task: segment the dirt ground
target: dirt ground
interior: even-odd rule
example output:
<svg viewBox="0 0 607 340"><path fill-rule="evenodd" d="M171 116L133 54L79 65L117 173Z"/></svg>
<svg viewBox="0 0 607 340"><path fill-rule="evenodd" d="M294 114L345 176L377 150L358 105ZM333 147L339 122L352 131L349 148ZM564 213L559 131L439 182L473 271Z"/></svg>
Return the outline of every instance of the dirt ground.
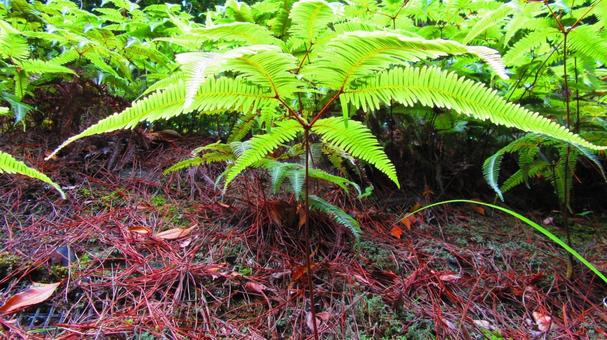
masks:
<svg viewBox="0 0 607 340"><path fill-rule="evenodd" d="M0 337L9 338L115 339L196 338L310 338L313 321L307 295L304 233L289 222L293 207L290 197L261 194L259 188L265 185L264 175L250 171L225 193L212 184L222 168L209 165L163 177L162 170L205 141L185 138L174 140L146 135L146 142L131 149L132 134L124 133L105 137L115 147L75 147L70 154L49 163L42 160L49 146L39 141L12 143L2 147L49 174L65 187L69 198L65 202L42 184L19 177L0 176L0 303L35 282L61 282L51 299L11 315L0 316ZM466 206L451 206L429 210L404 222L399 219L416 204L432 203L431 195L388 193L360 202L329 188L322 193L329 200L342 206L362 224L363 235L357 243L347 232L322 215L313 216L312 262L316 320L322 339L422 339L435 338L474 339L599 339L607 337L606 285L577 262L571 279L565 278L566 258L564 251L523 224L492 211ZM576 217L575 248L600 268L607 271L607 240L603 216ZM551 212L525 212L531 219L551 224Z"/></svg>

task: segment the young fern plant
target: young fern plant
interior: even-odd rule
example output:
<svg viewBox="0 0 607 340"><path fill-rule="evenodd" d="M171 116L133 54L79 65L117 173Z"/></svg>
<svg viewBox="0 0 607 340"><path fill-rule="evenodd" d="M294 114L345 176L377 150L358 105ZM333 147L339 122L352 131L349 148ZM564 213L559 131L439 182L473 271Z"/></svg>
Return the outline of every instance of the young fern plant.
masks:
<svg viewBox="0 0 607 340"><path fill-rule="evenodd" d="M319 138L322 143L347 151L351 155L374 166L399 187L398 177L394 166L371 131L353 116L397 103L407 106L419 105L449 109L471 117L551 137L564 142L595 150L605 150L605 146L598 146L539 114L507 101L482 84L432 66L420 66L433 60L461 55L470 55L482 61L499 77L507 78L507 73L499 55L495 50L481 46L468 46L455 41L438 39L432 40L408 36L391 29L377 29L376 25L361 26L357 18L345 17L342 10L343 5L322 0L301 0L291 6L285 35L276 35L265 26L251 23L213 24L210 20L204 28L183 29L178 39L216 48L213 52L193 51L177 55L181 70L168 81L163 82L144 98L136 102L128 109L108 117L65 141L49 157L53 156L67 145L84 137L136 126L139 122L150 122L192 112L214 114L237 111L244 115L264 116L265 133L258 133L246 142L248 146L233 162L225 174L225 187L246 169L257 164L278 147L301 138L304 148L304 173L303 196L305 211L305 229L308 243L310 239L308 211L314 205L310 185L310 154L312 138ZM310 295L314 294L308 274ZM246 31L234 29L246 24Z"/></svg>

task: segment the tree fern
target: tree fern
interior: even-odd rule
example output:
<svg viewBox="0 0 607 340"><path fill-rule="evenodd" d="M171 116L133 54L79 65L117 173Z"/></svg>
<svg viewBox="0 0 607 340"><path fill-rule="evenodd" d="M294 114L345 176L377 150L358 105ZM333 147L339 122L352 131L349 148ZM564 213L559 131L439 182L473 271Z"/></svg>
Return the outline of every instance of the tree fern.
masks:
<svg viewBox="0 0 607 340"><path fill-rule="evenodd" d="M523 131L539 133L570 143L576 144L593 150L603 150L607 147L595 145L554 122L516 104L507 102L494 91L479 83L459 77L455 74L432 67L421 68L398 68L381 73L368 79L361 85L351 89L346 89L343 94L349 103L364 110L377 109L382 104L389 104L393 100L408 106L418 103L425 106L436 106L454 110L473 117L509 127L515 127Z"/></svg>
<svg viewBox="0 0 607 340"><path fill-rule="evenodd" d="M346 151L355 157L363 160L371 164L386 175L399 187L400 187L394 166L385 153L377 140L368 128L358 121L350 121L349 127L345 127L343 118L332 117L330 118L321 119L313 126L312 131L320 135L324 142L335 146Z"/></svg>
<svg viewBox="0 0 607 340"><path fill-rule="evenodd" d="M35 169L29 167L24 163L12 157L10 154L0 151L0 173L17 174L27 176L31 178L36 179L48 184L58 191L63 199L67 198L65 194L60 187L60 186L53 182L49 177Z"/></svg>

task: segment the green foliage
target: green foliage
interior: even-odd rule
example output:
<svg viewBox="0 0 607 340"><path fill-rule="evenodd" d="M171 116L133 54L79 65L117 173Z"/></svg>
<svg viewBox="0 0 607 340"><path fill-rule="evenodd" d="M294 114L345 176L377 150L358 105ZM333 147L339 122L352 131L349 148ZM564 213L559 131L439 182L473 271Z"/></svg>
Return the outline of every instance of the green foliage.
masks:
<svg viewBox="0 0 607 340"><path fill-rule="evenodd" d="M27 166L26 164L16 159L10 155L4 152L0 151L0 173L17 174L23 175L31 178L36 179L48 184L60 193L61 197L64 199L66 198L65 194L62 190L59 185L55 183L47 176L37 170Z"/></svg>

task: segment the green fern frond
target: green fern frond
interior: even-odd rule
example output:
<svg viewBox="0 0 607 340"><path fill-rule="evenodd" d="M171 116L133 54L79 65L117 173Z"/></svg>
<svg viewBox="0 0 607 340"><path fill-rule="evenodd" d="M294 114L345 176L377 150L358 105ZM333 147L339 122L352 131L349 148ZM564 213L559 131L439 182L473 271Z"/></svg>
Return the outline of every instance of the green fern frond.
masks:
<svg viewBox="0 0 607 340"><path fill-rule="evenodd" d="M225 176L225 187L227 187L232 180L244 170L255 163L260 161L269 153L282 144L293 140L302 129L299 123L295 120L287 120L280 123L270 132L266 134L254 136L249 142L249 148L242 153L236 160L234 164Z"/></svg>
<svg viewBox="0 0 607 340"><path fill-rule="evenodd" d="M403 64L428 58L435 58L448 55L469 54L475 55L483 60L502 78L508 78L498 52L489 48L481 46L466 46L454 41L444 40L428 40L409 37L389 32L371 32L360 31L344 33L331 40L318 55L318 61L305 68L301 72L308 77L331 89L338 89L346 87L357 78L364 78L376 72L385 70L395 64Z"/></svg>
<svg viewBox="0 0 607 340"><path fill-rule="evenodd" d="M400 188L394 165L392 163L387 156L377 140L370 130L360 122L351 120L348 127L345 127L343 117L331 117L318 120L312 129L313 132L319 134L325 143L331 144L349 153L354 157L364 160L374 166L386 175Z"/></svg>
<svg viewBox="0 0 607 340"><path fill-rule="evenodd" d="M254 112L261 106L271 105L274 101L274 96L266 90L256 85L254 85L242 78L227 78L223 77L218 79L212 78L207 79L199 88L198 92L193 99L191 109L195 109L200 111L209 113L218 112L224 112L232 110L236 110L244 114ZM167 118L171 116L158 117L161 118Z"/></svg>
<svg viewBox="0 0 607 340"><path fill-rule="evenodd" d="M186 81L186 89L184 107L189 108L193 101L194 97L199 90L200 86L207 78L209 74L220 71L220 67L228 60L258 53L262 51L275 50L279 50L276 46L266 45L254 45L233 49L223 53L207 52L191 52L179 54L176 57L177 62L181 65L181 68L184 73Z"/></svg>
<svg viewBox="0 0 607 340"><path fill-rule="evenodd" d="M54 150L46 159L50 159L66 146L77 140L90 136L123 129L133 128L140 122L145 120L152 121L152 116L156 119L166 117L174 116L183 113L183 106L185 90L183 83L160 92L154 93L145 98L135 102L130 108L105 118L76 135L69 138Z"/></svg>
<svg viewBox="0 0 607 340"><path fill-rule="evenodd" d="M547 28L545 29L531 32L524 37L518 40L506 53L503 58L504 64L511 66L518 66L522 65L528 61L532 53L535 53L540 46L547 45L547 40L558 39L559 37L559 31L553 28Z"/></svg>
<svg viewBox="0 0 607 340"><path fill-rule="evenodd" d="M498 181L500 170L501 162L505 153L497 152L485 160L482 167L483 171L483 175L486 181L489 185L496 193L500 199L500 200L504 201L503 193L500 189L500 186Z"/></svg>
<svg viewBox="0 0 607 340"><path fill-rule="evenodd" d="M49 177L35 169L29 167L24 163L16 159L9 154L4 152L0 151L0 173L17 174L27 176L31 178L36 179L48 184L58 191L63 199L67 198L65 194L60 187L60 186L53 182Z"/></svg>
<svg viewBox="0 0 607 340"><path fill-rule="evenodd" d="M200 29L192 29L190 33L202 43L206 40L218 40L242 42L248 45L276 45L280 46L282 43L279 39L275 38L267 28L250 22L234 22L232 23L222 24Z"/></svg>
<svg viewBox="0 0 607 340"><path fill-rule="evenodd" d="M291 189L294 194L295 198L298 200L302 198L302 194L305 182L305 177L304 172L300 171L289 171L287 174L289 181L291 185Z"/></svg>
<svg viewBox="0 0 607 340"><path fill-rule="evenodd" d="M550 164L545 161L539 160L534 162L526 169L518 169L515 173L505 180L500 188L501 193L505 193L518 186L526 182L528 178L532 178L543 174L546 170L550 168Z"/></svg>
<svg viewBox="0 0 607 340"><path fill-rule="evenodd" d="M168 168L163 171L164 176L165 175L178 171L188 168L193 167L200 166L198 165L204 164L204 160L200 157L193 157L191 158L185 159L174 164Z"/></svg>
<svg viewBox="0 0 607 340"><path fill-rule="evenodd" d="M62 73L75 74L75 72L69 68L52 62L34 59L20 61L19 65L23 70L29 74L36 73L34 74L57 73Z"/></svg>
<svg viewBox="0 0 607 340"><path fill-rule="evenodd" d="M592 61L600 61L603 65L607 65L607 41L604 36L602 36L597 27L599 25L582 25L572 30L568 35L568 47L575 51L576 55L584 56Z"/></svg>
<svg viewBox="0 0 607 340"><path fill-rule="evenodd" d="M341 209L333 205L321 198L315 195L310 195L309 197L310 209L322 212L332 217L335 222L347 228L357 240L360 238L361 230L360 224L351 216L345 212Z"/></svg>
<svg viewBox="0 0 607 340"><path fill-rule="evenodd" d="M432 67L420 68L399 68L387 71L368 79L359 87L345 90L343 96L356 107L364 110L377 109L382 104L390 105L391 100L399 102L407 106L412 106L417 103L425 106L446 108L478 119L489 120L494 123L508 127L514 127L524 131L537 133L594 150L603 150L607 147L595 145L554 122L516 104L507 102L493 90L486 88L483 84L459 77L455 74Z"/></svg>
<svg viewBox="0 0 607 340"><path fill-rule="evenodd" d="M283 98L289 98L301 85L301 83L294 74L288 71L296 68L297 59L290 54L274 51L261 51L255 54L244 55L241 57L233 58L227 61L222 70L230 70L238 73L240 77L243 77L255 84L259 86L265 86L272 90L272 93Z"/></svg>
<svg viewBox="0 0 607 340"><path fill-rule="evenodd" d="M318 35L322 30L326 30L328 24L332 21L337 19L336 14L331 6L325 0L300 0L294 4L291 10L290 17L292 23L290 31L293 36L304 40L307 44L311 44L315 42Z"/></svg>
<svg viewBox="0 0 607 340"><path fill-rule="evenodd" d="M502 5L496 9L482 15L479 15L480 20L479 20L472 26L463 40L464 45L468 43L488 29L500 23L505 20L507 16L511 14L515 8L516 4L514 2L510 2Z"/></svg>
<svg viewBox="0 0 607 340"><path fill-rule="evenodd" d="M222 78L218 79L210 78L200 86L199 93L194 97L190 110L185 110L183 105L185 98L185 85L181 82L162 91L156 92L144 98L133 103L131 107L121 112L112 115L91 126L79 134L71 137L54 150L47 158L48 160L70 143L85 137L117 130L133 128L140 122L146 121L150 122L160 119L167 119L185 113L190 112L195 109L200 111L212 113L220 111L239 110L246 113L254 110L262 103L266 103L272 100L270 96L257 86L251 85L241 79Z"/></svg>

